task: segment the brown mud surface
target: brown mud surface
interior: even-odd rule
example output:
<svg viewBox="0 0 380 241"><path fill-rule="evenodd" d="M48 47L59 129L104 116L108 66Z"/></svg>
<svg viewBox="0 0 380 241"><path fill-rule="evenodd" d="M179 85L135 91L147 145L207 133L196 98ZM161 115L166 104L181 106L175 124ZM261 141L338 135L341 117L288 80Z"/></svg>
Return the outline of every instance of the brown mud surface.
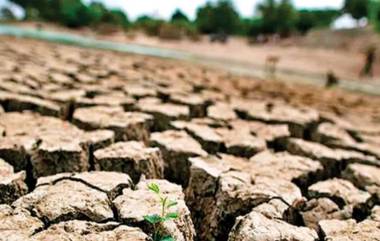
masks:
<svg viewBox="0 0 380 241"><path fill-rule="evenodd" d="M157 197L147 189L147 184L154 182L159 185L163 194L179 203L169 211L178 212L180 218L158 225L161 232L172 236L177 241L265 241L380 240L380 98L338 90L270 81L260 81L177 61L66 46L31 40L0 37L0 241L90 240L127 241L151 240L153 227L143 219L145 215L157 214L161 211Z"/></svg>

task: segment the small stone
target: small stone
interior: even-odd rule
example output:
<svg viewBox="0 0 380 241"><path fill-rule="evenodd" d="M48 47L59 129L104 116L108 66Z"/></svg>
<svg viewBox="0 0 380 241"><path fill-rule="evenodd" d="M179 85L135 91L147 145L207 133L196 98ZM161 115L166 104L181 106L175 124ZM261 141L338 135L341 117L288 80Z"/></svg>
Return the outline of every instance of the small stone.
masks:
<svg viewBox="0 0 380 241"><path fill-rule="evenodd" d="M163 178L164 164L159 148L148 148L143 143L132 141L130 142L118 142L106 148L98 150L94 153L95 170L114 171L126 173L130 175L135 182L138 182L142 175L150 179L156 179Z"/></svg>

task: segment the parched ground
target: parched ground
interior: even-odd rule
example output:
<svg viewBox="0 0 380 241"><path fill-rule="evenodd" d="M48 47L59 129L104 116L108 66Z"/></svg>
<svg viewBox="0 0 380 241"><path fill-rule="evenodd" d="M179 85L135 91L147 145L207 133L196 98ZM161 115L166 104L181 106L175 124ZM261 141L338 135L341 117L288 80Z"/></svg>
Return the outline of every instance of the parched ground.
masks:
<svg viewBox="0 0 380 241"><path fill-rule="evenodd" d="M145 215L160 213L159 199L146 188L149 183L157 183L164 195L179 203L170 210L179 212L179 218L159 225L161 232L173 236L176 241L265 241L380 240L380 98L311 86L291 85L279 82L259 81L176 61L72 47L30 40L0 37L0 241L91 240L127 241L151 240L153 227L143 219Z"/></svg>

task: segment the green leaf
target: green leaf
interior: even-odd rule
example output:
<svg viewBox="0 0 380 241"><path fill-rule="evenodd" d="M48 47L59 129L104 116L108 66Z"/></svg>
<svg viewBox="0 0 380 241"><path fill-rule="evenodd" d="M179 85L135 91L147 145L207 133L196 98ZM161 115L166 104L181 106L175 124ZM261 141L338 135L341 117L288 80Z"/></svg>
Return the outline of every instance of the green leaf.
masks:
<svg viewBox="0 0 380 241"><path fill-rule="evenodd" d="M169 200L166 207L169 208L177 205L178 203L175 201L173 201Z"/></svg>
<svg viewBox="0 0 380 241"><path fill-rule="evenodd" d="M178 213L177 212L174 212L166 214L165 219L166 220L175 219L179 217Z"/></svg>
<svg viewBox="0 0 380 241"><path fill-rule="evenodd" d="M154 183L150 183L148 186L148 189L152 191L157 194L161 193L160 192L160 189L158 185Z"/></svg>
<svg viewBox="0 0 380 241"><path fill-rule="evenodd" d="M155 214L153 215L148 215L144 216L144 220L145 220L150 223L152 224L156 224L161 222L162 221L163 221L161 217L159 215Z"/></svg>
<svg viewBox="0 0 380 241"><path fill-rule="evenodd" d="M169 236L164 236L164 237L159 240L162 241L175 241L175 239L173 237Z"/></svg>

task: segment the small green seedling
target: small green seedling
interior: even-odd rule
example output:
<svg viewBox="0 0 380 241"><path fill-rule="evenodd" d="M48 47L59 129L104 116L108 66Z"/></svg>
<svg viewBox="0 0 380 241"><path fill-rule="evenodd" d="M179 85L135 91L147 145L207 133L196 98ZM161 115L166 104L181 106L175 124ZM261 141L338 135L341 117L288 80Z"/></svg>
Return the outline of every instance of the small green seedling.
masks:
<svg viewBox="0 0 380 241"><path fill-rule="evenodd" d="M175 239L169 235L164 235L159 231L158 226L160 224L170 220L177 219L179 215L178 214L177 212L168 212L169 209L177 205L176 201L169 200L168 197L163 197L161 193L160 188L157 184L153 183L152 183L148 185L148 188L157 195L160 201L161 207L161 213L159 214L148 215L144 216L144 219L148 222L153 225L154 230L153 231L153 241L175 241Z"/></svg>

